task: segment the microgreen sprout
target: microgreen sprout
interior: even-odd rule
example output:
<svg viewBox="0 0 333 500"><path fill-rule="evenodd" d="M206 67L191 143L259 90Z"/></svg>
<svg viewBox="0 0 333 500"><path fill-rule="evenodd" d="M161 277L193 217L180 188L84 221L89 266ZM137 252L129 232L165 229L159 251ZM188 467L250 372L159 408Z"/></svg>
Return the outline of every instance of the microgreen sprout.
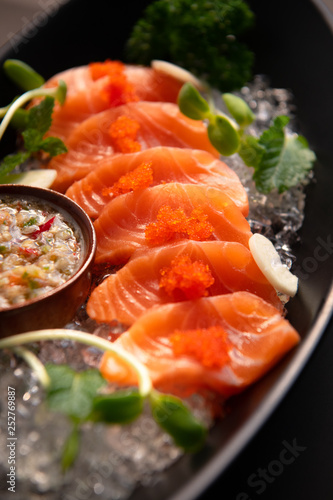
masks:
<svg viewBox="0 0 333 500"><path fill-rule="evenodd" d="M2 120L0 126L0 141L9 124L21 130L24 143L24 149L14 154L7 155L2 161L0 167L0 183L20 182L21 177L24 182L29 182L28 177L24 174L9 175L14 169L26 161L34 154L40 151L44 151L51 157L67 152L67 148L58 137L44 137L51 125L55 100L61 105L65 103L67 87L64 81L60 80L57 87L49 88L43 87L44 79L28 65L18 60L11 59L4 62L4 71L11 80L27 92L17 97L7 106L0 108L0 116ZM33 99L43 97L42 101L28 110L21 107ZM41 170L41 185L48 184L52 180L45 180L45 171ZM35 178L31 182L39 184Z"/></svg>
<svg viewBox="0 0 333 500"><path fill-rule="evenodd" d="M214 104L205 100L197 89L190 83L185 83L180 91L178 98L178 104L181 112L190 118L196 120L205 120L207 124L207 132L209 140L219 153L224 156L228 156L238 153L246 165L254 169L253 178L259 191L267 193L275 189L280 193L302 182L312 168L315 160L315 155L309 148L305 138L295 133L292 137L286 133L285 129L290 119L286 116L277 116L272 125L258 138L246 133L246 129L255 119L255 115L244 100L239 97L229 93L222 94L222 98L231 117L214 108Z"/></svg>
<svg viewBox="0 0 333 500"><path fill-rule="evenodd" d="M131 354L109 341L91 334L74 330L60 329L49 329L18 334L0 340L0 349L11 349L17 354L23 357L36 374L46 393L46 400L50 409L65 414L72 421L72 430L65 443L62 458L62 467L64 471L72 465L79 451L80 424L88 421L97 422L124 424L132 421L138 417L142 412L145 400L149 402L154 420L167 432L171 435L176 445L190 452L198 450L202 445L206 435L206 428L192 414L188 407L178 397L161 393L153 388L147 368ZM37 356L21 345L47 340L72 340L93 347L105 352L111 352L131 367L137 375L138 388L129 388L110 393L102 390L107 384L97 369L88 369L84 371L76 372L68 365L42 364Z"/></svg>
<svg viewBox="0 0 333 500"><path fill-rule="evenodd" d="M28 91L42 86L45 82L44 78L39 74L30 66L22 61L15 59L7 59L3 65L3 69L7 77L14 83L24 91Z"/></svg>

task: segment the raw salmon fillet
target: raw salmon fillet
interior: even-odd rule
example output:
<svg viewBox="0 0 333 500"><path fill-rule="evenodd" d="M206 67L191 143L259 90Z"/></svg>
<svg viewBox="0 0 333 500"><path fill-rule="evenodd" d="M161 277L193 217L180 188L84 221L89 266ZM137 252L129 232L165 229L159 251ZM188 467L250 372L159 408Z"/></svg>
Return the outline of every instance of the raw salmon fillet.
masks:
<svg viewBox="0 0 333 500"><path fill-rule="evenodd" d="M58 174L52 188L64 193L74 181L81 179L96 167L97 162L119 153L110 134L110 126L116 123L118 119L124 117L137 123L139 128L137 133L136 142L142 150L161 145L173 147L203 149L218 158L218 153L209 141L205 125L200 121L196 121L188 118L183 115L176 104L171 103L149 102L142 101L131 103L113 108L94 115L83 122L71 133L66 143L69 152L53 158L49 163L49 168L57 170Z"/></svg>
<svg viewBox="0 0 333 500"><path fill-rule="evenodd" d="M278 310L259 297L245 291L203 298L197 300L165 305L151 309L139 319L115 341L115 345L131 353L147 367L154 386L167 391L178 392L187 391L190 387L193 392L209 388L227 397L244 389L262 376L299 342L299 335L287 320L283 318ZM105 353L102 359L100 367L102 375L112 383L136 385L137 380L134 372L111 353Z"/></svg>
<svg viewBox="0 0 333 500"><path fill-rule="evenodd" d="M281 303L275 290L266 279L255 262L250 251L242 244L234 242L208 241L200 242L188 240L184 240L164 246L137 251L129 261L116 273L111 275L93 290L87 304L87 311L90 317L100 322L109 322L115 319L125 324L130 325L140 317L145 311L154 306L191 299L199 293L205 293L211 296L240 291L248 291L261 297L275 306L282 309ZM200 262L204 268L199 270L199 274L195 271L194 279L192 269L189 276L183 272L184 280L179 287L177 283L173 290L167 292L167 286L160 286L164 270L172 266L175 261L184 256L195 263ZM192 279L198 280L192 283Z"/></svg>
<svg viewBox="0 0 333 500"><path fill-rule="evenodd" d="M248 247L248 241L252 234L249 224L240 211L228 196L218 189L202 185L171 183L167 183L125 194L117 197L107 204L94 224L97 240L96 263L123 264L129 259L136 249L148 248L172 242L185 238L193 240L218 240L239 242Z"/></svg>
<svg viewBox="0 0 333 500"><path fill-rule="evenodd" d="M150 164L153 172L153 179L151 186L167 182L177 182L191 184L202 184L212 187L218 187L232 199L246 217L249 209L247 194L236 173L229 168L226 164L211 154L205 151L194 149L158 146L140 152L123 155L113 156L102 161L87 175L82 179L72 184L65 194L77 203L93 218L97 218L101 211L113 196L111 188L123 176L128 174L143 164Z"/></svg>
<svg viewBox="0 0 333 500"><path fill-rule="evenodd" d="M182 83L174 78L165 74L160 73L151 68L147 67L121 64L118 60L110 63L118 64L120 68L123 68L124 80L132 90L132 95L128 95L127 88L121 93L121 87L117 88L117 79L112 80L112 76L105 75L93 80L89 65L68 69L55 75L45 83L45 87L54 87L58 85L59 80L63 80L67 86L66 103L62 106L56 106L52 117L53 121L47 135L53 135L65 140L77 125L92 115L113 107L135 100L170 102L176 103ZM115 88L113 94L110 99L110 86L113 80Z"/></svg>

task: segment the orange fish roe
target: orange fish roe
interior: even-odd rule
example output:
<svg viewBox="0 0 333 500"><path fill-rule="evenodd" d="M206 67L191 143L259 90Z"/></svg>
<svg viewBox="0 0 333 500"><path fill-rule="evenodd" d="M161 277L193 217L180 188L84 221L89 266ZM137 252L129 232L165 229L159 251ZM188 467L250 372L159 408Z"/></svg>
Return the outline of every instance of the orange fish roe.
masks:
<svg viewBox="0 0 333 500"><path fill-rule="evenodd" d="M113 141L115 149L119 152L124 153L131 153L140 151L141 147L140 143L136 141L137 135L140 128L140 124L135 120L129 117L122 115L115 120L111 125L109 131L111 137Z"/></svg>
<svg viewBox="0 0 333 500"><path fill-rule="evenodd" d="M176 356L188 355L194 358L202 364L205 368L212 369L220 369L230 360L229 352L233 345L228 340L227 334L223 328L219 326L213 326L209 328L182 331L177 329L170 337L173 351Z"/></svg>
<svg viewBox="0 0 333 500"><path fill-rule="evenodd" d="M154 222L146 226L145 233L146 240L153 245L159 245L164 243L177 235L183 238L188 238L192 240L201 241L207 240L212 235L214 228L207 220L208 216L204 212L201 207L195 208L188 218L182 208L174 209L167 205L163 205L160 209L157 215L157 222Z"/></svg>
<svg viewBox="0 0 333 500"><path fill-rule="evenodd" d="M200 261L192 261L188 255L181 255L172 260L170 267L165 267L161 269L161 278L159 284L160 288L164 288L167 294L174 297L176 299L182 300L184 296L189 300L195 299L209 295L207 290L215 281L208 266Z"/></svg>
<svg viewBox="0 0 333 500"><path fill-rule="evenodd" d="M153 180L153 175L152 162L144 162L132 171L120 177L119 179L112 187L103 189L101 194L104 196L110 196L115 197L129 192L148 187L152 184Z"/></svg>
<svg viewBox="0 0 333 500"><path fill-rule="evenodd" d="M89 68L91 76L94 81L107 76L108 78L106 83L101 92L102 97L107 100L110 107L118 106L130 102L138 101L139 99L135 92L133 85L128 82L125 72L125 65L118 61L107 60L104 62L98 62L89 64Z"/></svg>

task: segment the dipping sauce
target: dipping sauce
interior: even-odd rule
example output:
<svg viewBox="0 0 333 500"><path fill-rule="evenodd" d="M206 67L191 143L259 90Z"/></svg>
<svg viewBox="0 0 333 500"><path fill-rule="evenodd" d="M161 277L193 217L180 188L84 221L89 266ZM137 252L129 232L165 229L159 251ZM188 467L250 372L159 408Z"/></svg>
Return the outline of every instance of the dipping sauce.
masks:
<svg viewBox="0 0 333 500"><path fill-rule="evenodd" d="M28 198L24 200L14 199L8 196L3 196L0 201L0 310L37 298L64 283L78 270L82 261L82 251L80 237L76 228L49 204Z"/></svg>

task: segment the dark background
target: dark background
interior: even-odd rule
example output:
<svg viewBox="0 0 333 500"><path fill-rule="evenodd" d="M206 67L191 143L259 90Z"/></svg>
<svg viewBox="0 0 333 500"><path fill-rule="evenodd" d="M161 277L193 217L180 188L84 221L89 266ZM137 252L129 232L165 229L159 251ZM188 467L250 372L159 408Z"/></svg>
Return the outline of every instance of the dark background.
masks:
<svg viewBox="0 0 333 500"><path fill-rule="evenodd" d="M207 478L204 474L198 490L191 490L192 498L239 500L278 500L312 499L329 500L333 499L333 435L332 431L333 413L333 325L331 321L311 358L282 402L245 448L220 476L216 469L217 481L199 497ZM256 53L255 71L270 75L272 87L290 88L294 94L300 130L308 139L318 158L315 170L316 182L309 186L305 225L301 231L302 245L297 249L299 262L304 264L307 257L312 256L320 238L326 242L332 235L333 161L333 35L312 3L306 0L254 0L249 2L256 13L257 26L248 41ZM121 58L121 48L128 37L131 26L148 2L134 1L73 0L60 9L56 1L43 3L49 19L35 17L34 23L23 27L21 37L13 37L0 54L1 57L18 57L30 64L47 78L65 68L107 58ZM332 278L333 258L331 253L328 259L319 263L314 273L300 280L300 292L290 305L290 318L305 340L326 298ZM11 86L1 79L0 105L7 104L9 95L14 96ZM166 477L165 485L177 482L182 483L181 474L172 469ZM163 494L145 490L138 493L141 498L164 498ZM10 136L2 148L1 155L12 150L14 138ZM292 453L282 451L295 444L299 447ZM219 448L219 432L211 438ZM281 459L290 462L281 465ZM187 464L183 469L188 472Z"/></svg>

